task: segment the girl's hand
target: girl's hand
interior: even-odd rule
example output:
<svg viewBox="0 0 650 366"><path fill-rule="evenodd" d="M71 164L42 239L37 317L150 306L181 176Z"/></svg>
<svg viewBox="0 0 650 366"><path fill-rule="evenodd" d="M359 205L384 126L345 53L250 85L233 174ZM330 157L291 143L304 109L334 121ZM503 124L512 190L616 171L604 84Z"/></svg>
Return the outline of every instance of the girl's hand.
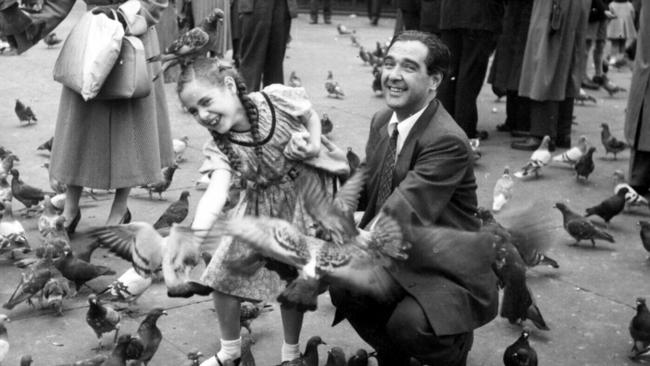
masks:
<svg viewBox="0 0 650 366"><path fill-rule="evenodd" d="M286 157L292 160L303 160L311 158L317 156L320 150L320 146L316 146L310 142L310 134L307 132L299 132L293 134L289 142L286 146L284 152Z"/></svg>

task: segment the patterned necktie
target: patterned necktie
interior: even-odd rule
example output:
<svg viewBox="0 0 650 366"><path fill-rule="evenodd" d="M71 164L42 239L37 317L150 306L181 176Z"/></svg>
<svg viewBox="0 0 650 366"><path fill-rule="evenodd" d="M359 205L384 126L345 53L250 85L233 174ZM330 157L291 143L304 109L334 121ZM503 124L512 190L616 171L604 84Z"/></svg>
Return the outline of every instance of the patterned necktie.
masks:
<svg viewBox="0 0 650 366"><path fill-rule="evenodd" d="M389 145L386 154L381 173L376 207L381 208L392 191L393 176L396 160L396 152L398 133L397 125L396 124L389 140Z"/></svg>

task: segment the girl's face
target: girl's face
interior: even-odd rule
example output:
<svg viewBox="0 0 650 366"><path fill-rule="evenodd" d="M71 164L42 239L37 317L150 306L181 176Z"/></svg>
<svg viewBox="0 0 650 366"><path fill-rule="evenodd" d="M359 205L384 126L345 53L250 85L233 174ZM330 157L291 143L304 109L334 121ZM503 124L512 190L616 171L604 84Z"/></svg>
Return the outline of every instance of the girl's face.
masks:
<svg viewBox="0 0 650 366"><path fill-rule="evenodd" d="M233 129L237 131L244 131L250 128L244 109L237 95L237 91L233 78L226 77L222 86L214 86L196 79L185 84L179 96L182 103L201 125L209 129L217 132L223 134Z"/></svg>

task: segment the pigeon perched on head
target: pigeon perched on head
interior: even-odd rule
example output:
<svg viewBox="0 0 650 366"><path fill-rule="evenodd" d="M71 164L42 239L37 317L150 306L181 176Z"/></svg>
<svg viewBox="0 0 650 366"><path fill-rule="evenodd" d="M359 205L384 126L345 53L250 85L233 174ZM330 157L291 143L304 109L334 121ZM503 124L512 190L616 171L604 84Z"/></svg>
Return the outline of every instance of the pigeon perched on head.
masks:
<svg viewBox="0 0 650 366"><path fill-rule="evenodd" d="M34 113L30 107L23 104L20 100L16 99L15 107L14 110L16 115L19 119L20 122L25 122L30 125L32 122L37 122L37 119Z"/></svg>
<svg viewBox="0 0 650 366"><path fill-rule="evenodd" d="M10 345L8 337L8 333L6 327L6 323L10 322L10 319L4 314L0 314L0 362L2 362L6 357L10 349Z"/></svg>
<svg viewBox="0 0 650 366"><path fill-rule="evenodd" d="M514 184L514 182L510 174L510 171L507 165L504 169L503 175L498 179L493 190L493 201L492 210L496 212L500 211L503 206L507 203L512 196L512 191Z"/></svg>
<svg viewBox="0 0 650 366"><path fill-rule="evenodd" d="M325 83L325 88L328 94L328 97L337 98L343 98L344 94L342 89L337 81L335 80L334 79L332 71L328 71L328 75L326 80Z"/></svg>
<svg viewBox="0 0 650 366"><path fill-rule="evenodd" d="M536 178L539 177L539 173L541 168L549 163L551 159L551 154L549 150L550 137L548 136L544 136L539 147L532 154L528 162L521 170L514 173L514 177L521 178L528 177L534 175Z"/></svg>
<svg viewBox="0 0 650 366"><path fill-rule="evenodd" d="M95 294L91 294L88 298L89 307L86 316L86 322L94 330L99 342L98 349L101 350L102 346L101 338L104 333L109 333L115 330L114 342L117 340L120 327L120 322L121 318L120 314L111 307L107 305L102 304ZM122 343L118 342L118 346ZM123 347L126 348L126 343Z"/></svg>
<svg viewBox="0 0 650 366"><path fill-rule="evenodd" d="M293 87L301 87L302 85L301 79L297 76L295 71L291 71L288 81L288 86Z"/></svg>
<svg viewBox="0 0 650 366"><path fill-rule="evenodd" d="M632 319L629 326L629 331L633 341L633 346L630 352L630 358L635 359L640 355L648 351L650 344L650 312L647 307L645 298L637 298L636 303L636 307L637 313Z"/></svg>
<svg viewBox="0 0 650 366"><path fill-rule="evenodd" d="M617 193L610 197L606 199L597 205L592 207L587 208L585 213L585 217L588 217L592 215L596 215L601 217L607 224L615 216L622 212L625 206L625 197L628 191L627 188L621 188Z"/></svg>
<svg viewBox="0 0 650 366"><path fill-rule="evenodd" d="M624 150L628 147L627 143L619 140L611 134L609 126L606 122L601 124L602 129L601 134L601 141L606 151L606 155L610 153L614 154L614 160L616 160L618 154Z"/></svg>
<svg viewBox="0 0 650 366"><path fill-rule="evenodd" d="M574 166L574 170L576 171L576 178L579 180L587 180L589 175L594 171L595 165L593 159L593 154L596 150L596 147L591 146L584 155L580 157L577 161Z"/></svg>
<svg viewBox="0 0 650 366"><path fill-rule="evenodd" d="M568 233L575 239L577 245L582 240L590 240L593 246L595 246L595 239L604 240L615 244L614 238L608 233L599 229L589 220L572 211L572 210L563 203L559 202L553 206L562 212L563 218L563 226Z"/></svg>
<svg viewBox="0 0 650 366"><path fill-rule="evenodd" d="M175 162L178 163L184 160L183 155L189 143L189 139L186 135L182 137L177 139L173 139L172 141L173 145L173 149L175 157Z"/></svg>
<svg viewBox="0 0 650 366"><path fill-rule="evenodd" d="M246 329L249 334L252 333L251 326L252 321L258 318L262 313L269 312L273 310L273 306L264 302L255 304L247 301L240 302L240 326Z"/></svg>
<svg viewBox="0 0 650 366"><path fill-rule="evenodd" d="M189 207L188 196L190 195L189 191L182 191L178 201L176 201L169 205L165 211L155 223L154 226L155 229L159 229L169 227L173 224L182 222L188 215Z"/></svg>
<svg viewBox="0 0 650 366"><path fill-rule="evenodd" d="M175 162L171 165L163 168L162 171L163 180L155 183L151 183L146 185L141 186L141 188L146 189L149 193L149 198L152 199L152 193L159 193L159 199L162 200L162 192L166 191L170 186L176 169L178 169L178 166Z"/></svg>
<svg viewBox="0 0 650 366"><path fill-rule="evenodd" d="M524 329L520 337L512 344L506 348L503 357L504 366L537 366L538 364L537 352L531 347L528 341L529 333L528 331Z"/></svg>
<svg viewBox="0 0 650 366"><path fill-rule="evenodd" d="M44 43L47 45L47 48L51 48L53 46L62 42L62 39L58 38L56 34L57 33L52 32L43 38Z"/></svg>
<svg viewBox="0 0 650 366"><path fill-rule="evenodd" d="M334 347L328 351L328 355L325 366L346 366L346 360L344 351L339 347Z"/></svg>
<svg viewBox="0 0 650 366"><path fill-rule="evenodd" d="M554 156L552 159L553 162L563 163L568 164L572 166L576 164L581 157L587 152L588 145L588 141L585 135L581 135L578 140L577 144L568 150L560 154Z"/></svg>

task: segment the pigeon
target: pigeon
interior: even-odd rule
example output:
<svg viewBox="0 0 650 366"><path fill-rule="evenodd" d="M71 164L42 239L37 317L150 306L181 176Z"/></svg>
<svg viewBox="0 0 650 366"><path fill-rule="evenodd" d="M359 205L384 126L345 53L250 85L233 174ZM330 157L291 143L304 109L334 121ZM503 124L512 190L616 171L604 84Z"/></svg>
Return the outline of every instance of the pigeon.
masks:
<svg viewBox="0 0 650 366"><path fill-rule="evenodd" d="M593 154L596 150L596 147L591 146L584 155L580 157L574 166L574 170L576 171L576 179L580 181L580 180L587 181L588 177L595 169L595 165L593 159Z"/></svg>
<svg viewBox="0 0 650 366"><path fill-rule="evenodd" d="M373 68L372 73L373 77L372 88L373 92L377 95L381 95L383 92L381 81L381 75L382 73L380 68L376 65Z"/></svg>
<svg viewBox="0 0 650 366"><path fill-rule="evenodd" d="M97 265L79 259L73 255L72 251L65 249L62 257L55 260L54 265L61 273L65 278L74 283L77 291L87 282L101 276L114 275L117 273L110 268L105 266Z"/></svg>
<svg viewBox="0 0 650 366"><path fill-rule="evenodd" d="M325 366L346 366L346 360L344 351L339 347L334 347L328 351L328 355Z"/></svg>
<svg viewBox="0 0 650 366"><path fill-rule="evenodd" d="M385 56L386 52L386 51L382 45L381 42L377 41L375 51L373 51L373 55L378 58L382 58Z"/></svg>
<svg viewBox="0 0 650 366"><path fill-rule="evenodd" d="M7 156L13 153L12 152L12 151L2 146L0 146L0 160L3 160Z"/></svg>
<svg viewBox="0 0 650 366"><path fill-rule="evenodd" d="M95 294L91 294L88 298L89 307L86 316L86 322L94 330L99 342L97 350L102 350L102 344L101 339L103 334L115 331L114 342L117 340L119 331L121 318L120 314L111 307L102 304ZM119 341L117 347L119 347Z"/></svg>
<svg viewBox="0 0 650 366"><path fill-rule="evenodd" d="M594 215L600 216L607 224L615 216L622 212L625 206L625 197L627 193L627 188L621 188L617 193L610 197L606 199L597 205L592 207L587 208L585 213L585 217L588 217Z"/></svg>
<svg viewBox="0 0 650 366"><path fill-rule="evenodd" d="M162 333L157 326L158 319L163 315L167 315L167 312L161 308L155 308L147 314L145 318L140 324L138 328L136 337L140 339L144 347L141 355L138 360L147 366L155 354L163 338Z"/></svg>
<svg viewBox="0 0 650 366"><path fill-rule="evenodd" d="M563 216L563 225L566 231L575 239L577 245L582 240L590 240L593 246L595 246L595 239L604 240L615 244L614 238L610 234L595 227L592 222L574 212L563 203L559 202L554 205L554 207L560 210Z"/></svg>
<svg viewBox="0 0 650 366"><path fill-rule="evenodd" d="M630 352L630 358L635 359L642 354L648 351L650 344L650 312L647 307L645 298L637 298L636 303L636 307L637 313L632 319L629 326L629 331L633 341L633 346Z"/></svg>
<svg viewBox="0 0 650 366"><path fill-rule="evenodd" d="M62 216L61 216L51 202L50 196L45 196L43 203L43 211L38 219L37 224L39 232L43 237L47 236L51 231L57 231L57 221L66 219Z"/></svg>
<svg viewBox="0 0 650 366"><path fill-rule="evenodd" d="M22 203L26 208L28 212L30 211L32 206L38 205L45 197L45 195L49 195L54 196L54 193L49 192L45 192L38 188L29 185L25 183L20 179L20 175L18 169L12 169L11 171L12 179L11 183L12 193L13 197Z"/></svg>
<svg viewBox="0 0 650 366"><path fill-rule="evenodd" d="M130 334L125 334L116 339L116 343L109 356L107 360L102 363L102 366L126 366L127 359L129 359L127 353L132 343L132 338Z"/></svg>
<svg viewBox="0 0 650 366"><path fill-rule="evenodd" d="M106 298L110 301L121 301L130 304L134 304L137 300L152 284L152 277L144 277L138 274L132 266L124 272L118 279L114 281L104 290L100 292L100 295L106 292L107 296Z"/></svg>
<svg viewBox="0 0 650 366"><path fill-rule="evenodd" d="M347 148L346 158L348 162L350 169L350 176L354 175L355 173L359 168L361 164L361 161L358 155L353 151L351 147Z"/></svg>
<svg viewBox="0 0 650 366"><path fill-rule="evenodd" d="M5 157L2 161L0 165L0 176L1 176L5 177L9 175L14 166L14 162L16 161L20 161L20 160L17 156L13 154L9 154L9 155Z"/></svg>
<svg viewBox="0 0 650 366"><path fill-rule="evenodd" d="M241 352L240 359L238 365L241 366L257 366L252 352L252 346L255 342L251 334L245 334L241 336Z"/></svg>
<svg viewBox="0 0 650 366"><path fill-rule="evenodd" d="M21 222L14 218L13 213L11 202L4 201L3 205L5 206L4 214L0 220L0 237L7 237L11 236L14 241L12 244L15 246L22 246L29 247L26 235L25 229Z"/></svg>
<svg viewBox="0 0 650 366"><path fill-rule="evenodd" d="M67 283L67 281L60 277L56 277L48 280L43 289L41 295L42 301L44 301L47 307L53 308L58 316L63 316L63 299L70 294L70 289Z"/></svg>
<svg viewBox="0 0 650 366"><path fill-rule="evenodd" d="M52 259L53 250L46 250L44 258L37 262L29 269L21 274L21 280L8 301L3 306L3 308L10 310L24 301L28 301L28 304L33 305L31 298L38 295L50 279L60 274L58 272L53 266Z"/></svg>
<svg viewBox="0 0 650 366"><path fill-rule="evenodd" d="M539 172L542 167L548 164L551 159L551 155L549 151L549 147L550 137L545 135L540 145L532 154L530 158L528 163L519 171L514 173L514 176L518 178L522 178L530 176L533 174L537 179L539 176Z"/></svg>
<svg viewBox="0 0 650 366"><path fill-rule="evenodd" d="M581 135L578 140L577 144L568 150L560 154L554 156L552 159L553 162L569 164L570 166L574 166L578 161L587 151L588 145L588 141L585 135Z"/></svg>
<svg viewBox="0 0 650 366"><path fill-rule="evenodd" d="M371 353L370 355L366 350L362 349L358 349L355 353L354 355L353 355L348 359L347 366L368 366L369 364L369 357L371 357Z"/></svg>
<svg viewBox="0 0 650 366"><path fill-rule="evenodd" d="M328 115L329 114L324 113L323 114L320 121L321 123L321 133L325 135L327 135L331 133L333 129L333 124Z"/></svg>
<svg viewBox="0 0 650 366"><path fill-rule="evenodd" d="M328 71L327 80L326 78L325 84L325 88L328 94L328 97L336 98L339 99L344 97L344 95L343 91L338 82L334 80L332 71Z"/></svg>
<svg viewBox="0 0 650 366"><path fill-rule="evenodd" d="M2 362L6 357L10 349L10 344L9 342L7 329L5 324L11 321L5 314L0 314L0 362Z"/></svg>
<svg viewBox="0 0 650 366"><path fill-rule="evenodd" d="M612 136L609 127L608 123L602 123L601 125L602 129L601 134L601 141L606 151L606 155L610 153L614 154L614 161L617 157L617 154L624 150L629 146L624 142L619 140Z"/></svg>
<svg viewBox="0 0 650 366"><path fill-rule="evenodd" d="M504 169L503 175L498 179L494 187L493 192L493 199L492 210L496 212L500 211L512 196L512 191L514 184L508 165Z"/></svg>
<svg viewBox="0 0 650 366"><path fill-rule="evenodd" d="M308 341L306 345L304 353L301 356L302 364L306 366L319 366L318 345L327 345L320 336L313 336L308 339Z"/></svg>
<svg viewBox="0 0 650 366"><path fill-rule="evenodd" d="M172 42L165 50L161 58L163 62L162 69L154 78L154 80L168 69L178 64L184 65L192 61L194 57L207 54L212 44L214 39L218 39L219 35L217 31L220 23L223 23L224 13L220 8L214 8L210 14L196 27L191 29L184 33L177 39Z"/></svg>
<svg viewBox="0 0 650 366"><path fill-rule="evenodd" d="M627 90L626 89L617 85L616 85L607 78L605 78L604 82L602 85L603 89L605 89L611 97L615 95L616 93L620 92L624 92Z"/></svg>
<svg viewBox="0 0 650 366"><path fill-rule="evenodd" d="M575 97L574 102L575 104L579 104L584 105L588 102L592 102L597 105L597 101L596 98L591 95L587 93L581 88L579 91L579 95Z"/></svg>
<svg viewBox="0 0 650 366"><path fill-rule="evenodd" d="M57 37L56 33L52 32L43 38L44 43L46 43L48 49L55 45L61 43L62 41L61 39Z"/></svg>
<svg viewBox="0 0 650 366"><path fill-rule="evenodd" d="M204 356L203 355L200 351L196 350L192 351L187 354L187 359L191 362L187 365L189 366L199 366L200 364L200 358Z"/></svg>
<svg viewBox="0 0 650 366"><path fill-rule="evenodd" d="M352 30L349 30L346 26L342 24L338 24L337 26L337 30L339 35L348 35L352 34Z"/></svg>
<svg viewBox="0 0 650 366"><path fill-rule="evenodd" d="M640 235L643 246L646 250L646 251L650 252L650 222L646 221L639 221L638 224L640 227Z"/></svg>
<svg viewBox="0 0 650 366"><path fill-rule="evenodd" d="M504 366L537 366L538 364L537 353L530 345L528 341L529 333L525 328L522 332L520 337L512 344L506 348L503 357Z"/></svg>
<svg viewBox="0 0 650 366"><path fill-rule="evenodd" d="M7 178L3 176L0 176L0 210L4 210L4 204L12 201L13 197L11 189L11 186L7 180Z"/></svg>
<svg viewBox="0 0 650 366"><path fill-rule="evenodd" d="M123 259L131 262L134 269L140 276L147 278L151 277L162 270L169 297L189 297L195 294L206 296L212 292L211 288L189 280L189 273L193 267L201 262L200 245L194 231L174 224L171 228L168 237L163 237L155 230L151 224L143 222L133 222L126 224L102 227L92 230L88 233L98 241L100 245L107 248ZM207 235L206 240L214 240L213 236Z"/></svg>
<svg viewBox="0 0 650 366"><path fill-rule="evenodd" d="M21 357L20 362L20 366L31 366L33 362L33 360L31 356L29 355L25 355Z"/></svg>
<svg viewBox="0 0 650 366"><path fill-rule="evenodd" d="M359 47L361 46L358 40L356 35L351 33L350 38L352 46Z"/></svg>
<svg viewBox="0 0 650 366"><path fill-rule="evenodd" d="M188 196L191 194L187 191L182 191L179 200L172 203L168 207L165 211L155 223L153 228L158 229L169 227L173 224L182 222L188 215L189 207Z"/></svg>
<svg viewBox="0 0 650 366"><path fill-rule="evenodd" d="M295 71L292 71L290 74L288 82L288 86L293 87L301 87L302 85L301 79L297 76Z"/></svg>
<svg viewBox="0 0 650 366"><path fill-rule="evenodd" d="M20 122L25 122L30 125L32 122L37 122L37 118L30 107L23 104L20 100L16 99L14 111Z"/></svg>
<svg viewBox="0 0 650 366"><path fill-rule="evenodd" d="M370 59L369 54L362 45L361 47L360 45L359 51L359 55L365 66L365 64L370 63Z"/></svg>
<svg viewBox="0 0 650 366"><path fill-rule="evenodd" d="M173 149L175 157L175 162L178 163L184 160L183 155L189 143L189 138L186 136L180 137L182 138L172 140L173 145Z"/></svg>
<svg viewBox="0 0 650 366"><path fill-rule="evenodd" d="M252 333L250 325L251 325L252 321L259 317L263 313L269 312L273 310L272 305L265 303L260 303L254 304L248 301L244 301L240 303L240 327L245 328L250 335Z"/></svg>
<svg viewBox="0 0 650 366"><path fill-rule="evenodd" d="M159 194L159 199L162 200L162 192L166 191L170 186L176 169L178 169L178 165L175 163L170 166L163 168L162 171L163 180L158 182L144 185L140 187L148 190L149 194L149 198L153 200L152 195L154 192Z"/></svg>
<svg viewBox="0 0 650 366"><path fill-rule="evenodd" d="M300 190L311 194L302 196L308 211L334 215L330 217L316 216L334 242L343 239L342 245L334 245L330 242L316 237L306 236L290 223L279 218L246 216L229 219L218 218L211 231L217 235L229 235L236 239L248 244L262 256L282 262L299 270L299 279L293 281L278 298L281 303L315 310L318 291L311 286L301 287L307 285L297 280L317 281L323 278L329 283L334 283L358 293L381 300L394 299L396 287L393 279L386 269L407 258L406 251L410 248L410 244L402 240L402 232L399 224L390 213L382 212L370 232L361 232L356 236L350 236L356 230L351 212L356 208L356 203L366 175L364 171L359 171L341 187L333 203L328 203L324 192L314 186L322 184L316 177L307 174L299 184L305 186ZM235 261L223 264L237 269L243 264ZM308 293L308 289L314 292Z"/></svg>

